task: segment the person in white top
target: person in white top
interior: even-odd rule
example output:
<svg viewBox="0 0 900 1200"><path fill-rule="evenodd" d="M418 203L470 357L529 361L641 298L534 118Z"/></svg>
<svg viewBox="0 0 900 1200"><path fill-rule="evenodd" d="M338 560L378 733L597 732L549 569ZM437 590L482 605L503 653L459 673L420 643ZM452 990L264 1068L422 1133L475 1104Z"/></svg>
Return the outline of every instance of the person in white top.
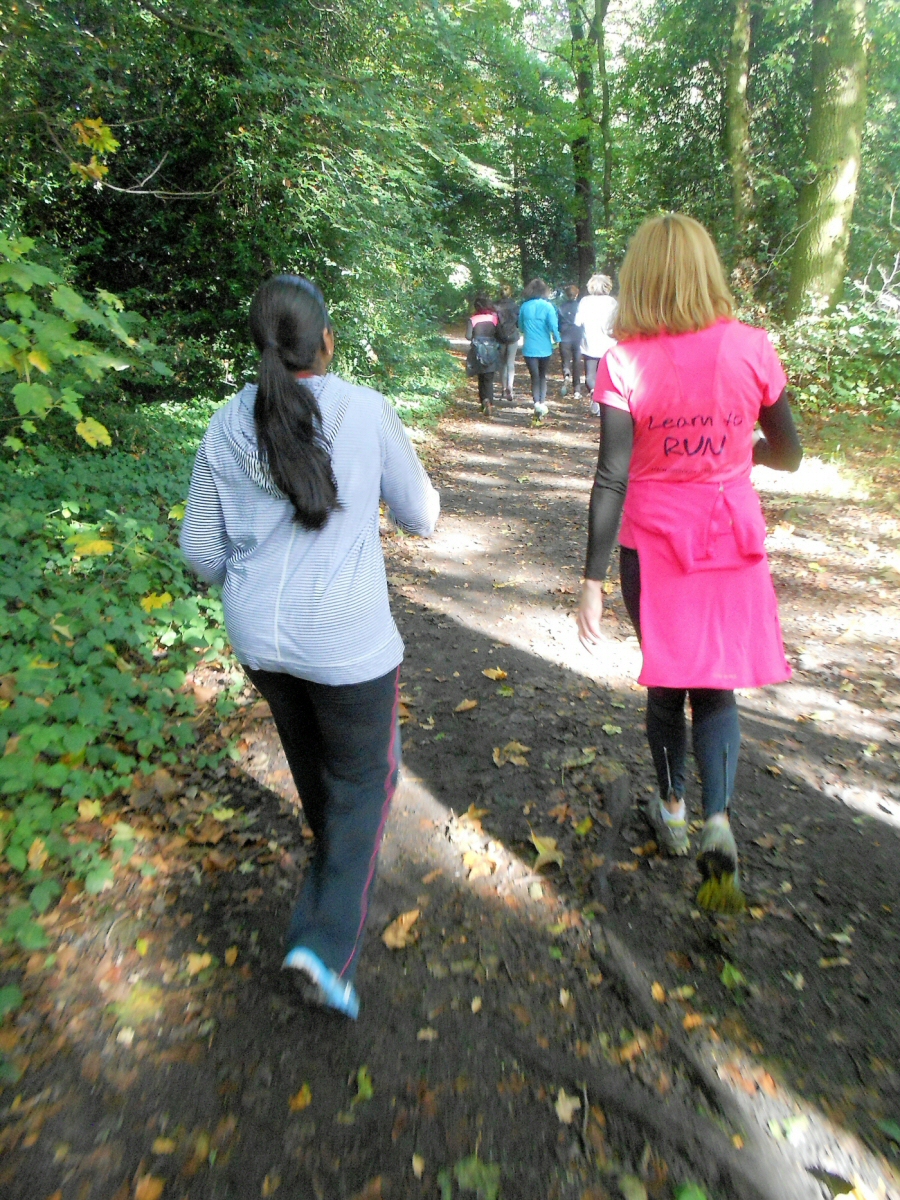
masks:
<svg viewBox="0 0 900 1200"><path fill-rule="evenodd" d="M589 279L587 286L588 294L580 300L575 317L575 324L582 328L582 342L581 347L584 364L586 385L591 399L591 412L597 415L599 409L593 399L593 395L599 361L616 342L612 334L612 328L618 305L612 294L612 281L608 275L596 274Z"/></svg>

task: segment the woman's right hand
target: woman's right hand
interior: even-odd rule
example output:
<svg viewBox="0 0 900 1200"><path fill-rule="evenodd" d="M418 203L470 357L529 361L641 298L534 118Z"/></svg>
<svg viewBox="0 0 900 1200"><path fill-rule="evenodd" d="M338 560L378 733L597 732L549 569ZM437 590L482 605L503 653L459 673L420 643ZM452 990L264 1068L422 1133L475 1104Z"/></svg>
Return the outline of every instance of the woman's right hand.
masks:
<svg viewBox="0 0 900 1200"><path fill-rule="evenodd" d="M581 602L577 616L577 624L579 639L584 647L592 653L595 646L603 640L600 624L603 610L603 584L601 580L585 579L583 583Z"/></svg>

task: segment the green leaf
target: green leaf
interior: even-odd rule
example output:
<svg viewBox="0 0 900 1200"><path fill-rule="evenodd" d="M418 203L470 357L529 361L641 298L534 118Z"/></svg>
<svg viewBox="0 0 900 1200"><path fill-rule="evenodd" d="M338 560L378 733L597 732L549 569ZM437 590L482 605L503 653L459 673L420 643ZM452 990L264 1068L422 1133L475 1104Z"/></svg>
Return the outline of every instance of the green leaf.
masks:
<svg viewBox="0 0 900 1200"><path fill-rule="evenodd" d="M25 416L32 414L39 418L45 418L54 406L54 397L48 388L42 384L21 382L15 385L12 390L13 398L16 409L20 416Z"/></svg>
<svg viewBox="0 0 900 1200"><path fill-rule="evenodd" d="M876 1121L877 1127L891 1139L895 1143L900 1147L900 1125L896 1120L890 1119Z"/></svg>
<svg viewBox="0 0 900 1200"><path fill-rule="evenodd" d="M746 979L742 972L730 963L726 961L720 974L720 980L724 986L732 990L746 985Z"/></svg>
<svg viewBox="0 0 900 1200"><path fill-rule="evenodd" d="M36 921L30 919L22 922L16 932L16 941L25 951L36 951L44 948L50 943L44 930Z"/></svg>
<svg viewBox="0 0 900 1200"><path fill-rule="evenodd" d="M365 1064L358 1069L356 1078L357 1084L357 1093L353 1098L351 1102L351 1106L370 1100L374 1097L374 1088L373 1083L369 1069Z"/></svg>
<svg viewBox="0 0 900 1200"><path fill-rule="evenodd" d="M166 363L158 359L154 359L150 361L152 369L158 374L168 378L174 378L174 372L170 369Z"/></svg>
<svg viewBox="0 0 900 1200"><path fill-rule="evenodd" d="M501 1171L499 1164L481 1162L477 1153L455 1164L454 1175L462 1191L475 1192L479 1200L498 1200Z"/></svg>
<svg viewBox="0 0 900 1200"><path fill-rule="evenodd" d="M11 984L0 988L0 1019L21 1006L23 1002L23 994L21 990L17 985Z"/></svg>
<svg viewBox="0 0 900 1200"><path fill-rule="evenodd" d="M696 1185L691 1183L679 1185L675 1192L676 1200L707 1200L706 1193Z"/></svg>
<svg viewBox="0 0 900 1200"><path fill-rule="evenodd" d="M61 893L62 889L59 883L54 879L46 879L33 888L30 895L30 901L32 906L38 914L43 914Z"/></svg>
<svg viewBox="0 0 900 1200"><path fill-rule="evenodd" d="M85 890L92 895L97 895L111 887L113 882L113 870L110 864L106 862L101 862L86 874L85 881Z"/></svg>

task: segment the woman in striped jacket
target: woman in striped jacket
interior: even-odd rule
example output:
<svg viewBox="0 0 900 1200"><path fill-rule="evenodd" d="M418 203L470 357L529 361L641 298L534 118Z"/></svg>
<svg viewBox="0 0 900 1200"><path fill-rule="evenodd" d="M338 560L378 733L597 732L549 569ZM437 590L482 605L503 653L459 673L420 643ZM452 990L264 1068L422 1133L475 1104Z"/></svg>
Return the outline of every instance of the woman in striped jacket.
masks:
<svg viewBox="0 0 900 1200"><path fill-rule="evenodd" d="M348 383L329 371L335 338L321 291L306 278L283 274L262 284L251 305L249 325L261 358L257 385L248 385L213 417L196 457L181 539L182 551L200 578L222 586L226 625L237 658L270 706L315 842L315 852L291 921L284 967L293 971L307 999L356 1018L359 1006L354 981L379 849L399 767L398 686L403 644L391 614L379 530L379 503L383 499L401 528L426 537L434 530L440 502L393 407L378 392Z"/></svg>

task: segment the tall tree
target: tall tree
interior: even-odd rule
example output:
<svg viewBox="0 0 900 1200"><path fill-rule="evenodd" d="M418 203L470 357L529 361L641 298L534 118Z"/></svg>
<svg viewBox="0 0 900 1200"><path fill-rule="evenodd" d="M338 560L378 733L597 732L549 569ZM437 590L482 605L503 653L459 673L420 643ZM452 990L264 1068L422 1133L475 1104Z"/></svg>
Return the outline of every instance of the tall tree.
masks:
<svg viewBox="0 0 900 1200"><path fill-rule="evenodd" d="M832 307L840 298L846 266L852 212L856 195L866 103L866 0L814 0L812 70L814 91L806 155L814 173L801 190L798 215L799 233L793 256L787 306L788 316L796 316L809 301Z"/></svg>
<svg viewBox="0 0 900 1200"><path fill-rule="evenodd" d="M726 128L733 197L733 212L737 247L739 251L746 250L747 231L753 204L753 192L750 176L750 117L747 93L750 67L751 13L750 0L735 0L733 24L726 70Z"/></svg>
<svg viewBox="0 0 900 1200"><path fill-rule="evenodd" d="M567 0L571 38L572 65L576 86L576 116L571 144L575 182L574 213L578 285L583 288L594 269L596 259L593 223L593 202L594 180L592 137L595 110L592 39L586 30L585 14L578 0Z"/></svg>
<svg viewBox="0 0 900 1200"><path fill-rule="evenodd" d="M597 77L600 88L600 108L599 125L601 136L603 162L601 195L602 199L604 227L608 230L612 224L611 207L612 185L612 148L610 90L606 50L605 21L609 6L610 0L595 0L593 19L591 25L591 36L596 48L597 62Z"/></svg>

